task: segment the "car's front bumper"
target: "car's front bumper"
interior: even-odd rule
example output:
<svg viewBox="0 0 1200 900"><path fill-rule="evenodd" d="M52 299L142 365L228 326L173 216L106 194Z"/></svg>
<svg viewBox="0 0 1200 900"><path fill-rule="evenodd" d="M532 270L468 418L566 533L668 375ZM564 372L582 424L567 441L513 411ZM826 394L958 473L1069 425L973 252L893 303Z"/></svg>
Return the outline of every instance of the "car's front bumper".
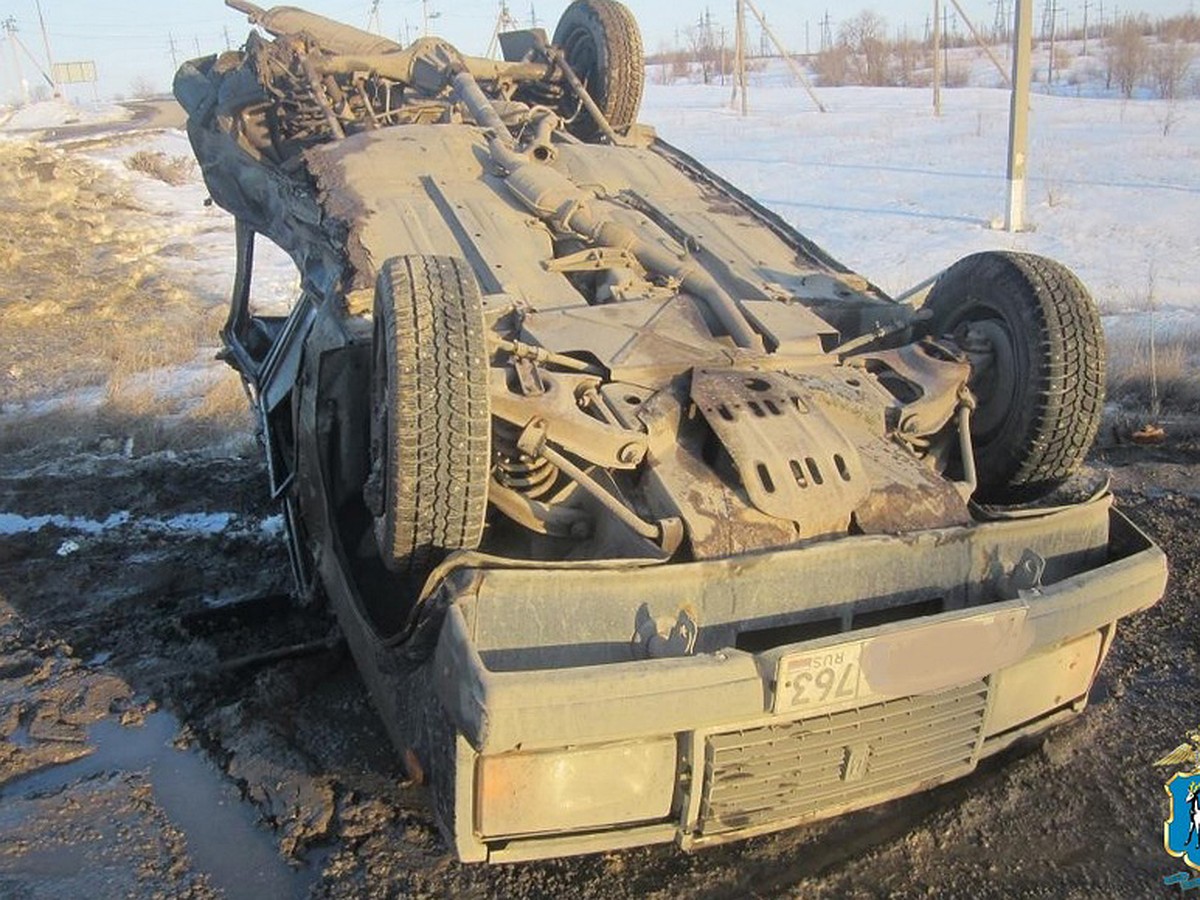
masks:
<svg viewBox="0 0 1200 900"><path fill-rule="evenodd" d="M454 731L452 797L444 797L456 847L463 860L519 861L674 840L687 849L752 836L909 794L970 772L981 758L1080 711L1120 618L1155 603L1165 587L1166 567L1162 553L1104 499L1044 516L899 537L854 538L748 557L650 569L620 567L555 570L478 569L459 579L431 665L432 681ZM693 655L639 660L634 615L667 622L683 608L702 632ZM833 629L837 632L745 651L741 634L800 637ZM1019 571L1031 551L1047 563L1040 584L1022 587Z"/></svg>

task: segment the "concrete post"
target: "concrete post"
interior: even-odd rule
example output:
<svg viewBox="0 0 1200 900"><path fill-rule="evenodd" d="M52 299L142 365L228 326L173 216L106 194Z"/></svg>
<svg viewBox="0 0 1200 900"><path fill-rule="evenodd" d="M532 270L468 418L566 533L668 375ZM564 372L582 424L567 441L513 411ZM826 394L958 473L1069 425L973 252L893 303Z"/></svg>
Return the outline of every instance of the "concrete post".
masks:
<svg viewBox="0 0 1200 900"><path fill-rule="evenodd" d="M1011 97L1009 148L1007 175L1009 195L1005 227L1010 233L1025 230L1026 183L1028 156L1028 135L1030 108L1030 88L1032 73L1032 42L1033 0L1017 0L1014 33L1015 46L1012 78L1013 86Z"/></svg>
<svg viewBox="0 0 1200 900"><path fill-rule="evenodd" d="M940 0L934 0L933 7L933 46L932 50L933 56L933 100L935 116L941 116L941 97L942 65L941 46L942 42Z"/></svg>

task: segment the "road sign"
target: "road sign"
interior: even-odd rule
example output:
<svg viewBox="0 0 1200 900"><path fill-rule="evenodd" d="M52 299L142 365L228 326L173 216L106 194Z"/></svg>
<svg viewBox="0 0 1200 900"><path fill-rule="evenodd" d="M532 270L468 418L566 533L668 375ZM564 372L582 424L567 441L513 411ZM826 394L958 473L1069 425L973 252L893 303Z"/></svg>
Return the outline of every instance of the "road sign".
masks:
<svg viewBox="0 0 1200 900"><path fill-rule="evenodd" d="M52 69L53 81L58 84L87 83L94 83L98 80L95 61L80 61L77 62L54 63Z"/></svg>

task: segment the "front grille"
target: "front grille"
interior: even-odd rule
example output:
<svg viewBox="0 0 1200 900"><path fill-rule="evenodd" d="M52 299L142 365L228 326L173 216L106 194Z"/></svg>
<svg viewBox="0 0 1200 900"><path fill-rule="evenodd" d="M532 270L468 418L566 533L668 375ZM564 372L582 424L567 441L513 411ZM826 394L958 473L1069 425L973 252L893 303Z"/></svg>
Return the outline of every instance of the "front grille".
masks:
<svg viewBox="0 0 1200 900"><path fill-rule="evenodd" d="M878 795L899 793L970 771L974 765L981 740L988 690L986 680L942 692L897 699L832 714L708 736L698 834L709 836L805 818L818 818L823 811L865 805Z"/></svg>

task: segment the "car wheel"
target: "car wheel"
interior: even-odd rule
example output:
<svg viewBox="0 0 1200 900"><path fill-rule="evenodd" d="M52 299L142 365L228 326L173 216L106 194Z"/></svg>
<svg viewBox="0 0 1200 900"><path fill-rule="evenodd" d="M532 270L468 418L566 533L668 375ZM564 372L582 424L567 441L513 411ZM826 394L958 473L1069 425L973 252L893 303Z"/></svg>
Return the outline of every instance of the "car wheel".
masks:
<svg viewBox="0 0 1200 900"><path fill-rule="evenodd" d="M381 556L388 569L419 579L450 550L475 548L481 540L486 510L490 431L486 342L479 289L469 265L457 258L433 256L392 257L382 265L375 288L371 385L370 470L363 496L374 519L374 532Z"/></svg>
<svg viewBox="0 0 1200 900"><path fill-rule="evenodd" d="M613 0L574 0L559 19L552 43L562 49L567 63L580 79L614 130L621 131L635 122L643 93L644 63L641 36L633 14L622 4ZM567 129L583 140L595 140L602 131L586 110L576 110L573 98L568 96L563 102L563 117L571 119Z"/></svg>
<svg viewBox="0 0 1200 900"><path fill-rule="evenodd" d="M1099 429L1104 397L1104 339L1098 310L1083 284L1067 267L1037 255L1003 252L984 252L961 259L938 278L926 301L933 333L952 336L973 358L970 386L979 404L970 421L979 481L977 499L994 503L1026 502L1037 498L1078 471Z"/></svg>

